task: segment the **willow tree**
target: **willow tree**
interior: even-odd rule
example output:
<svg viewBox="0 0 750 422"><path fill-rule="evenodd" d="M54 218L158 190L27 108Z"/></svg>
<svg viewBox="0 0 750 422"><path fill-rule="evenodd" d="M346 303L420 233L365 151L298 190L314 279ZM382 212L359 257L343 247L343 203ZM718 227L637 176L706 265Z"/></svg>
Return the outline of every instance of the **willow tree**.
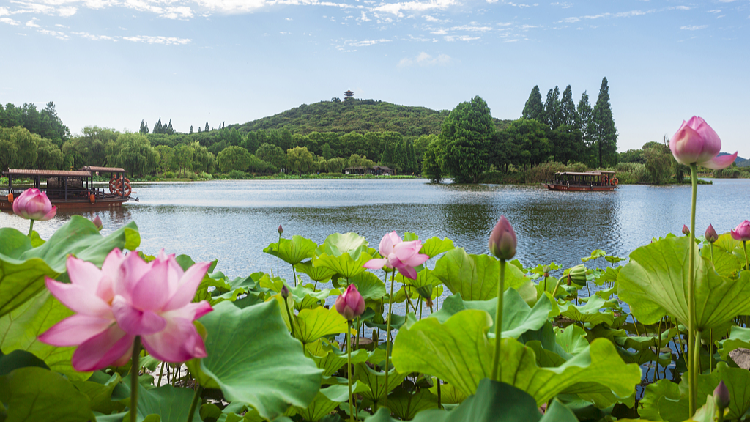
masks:
<svg viewBox="0 0 750 422"><path fill-rule="evenodd" d="M469 102L464 102L455 107L443 123L440 138L444 147L444 159L445 167L457 183L478 183L480 174L489 169L489 153L492 137L495 133L495 129L488 105L481 97L476 96Z"/></svg>

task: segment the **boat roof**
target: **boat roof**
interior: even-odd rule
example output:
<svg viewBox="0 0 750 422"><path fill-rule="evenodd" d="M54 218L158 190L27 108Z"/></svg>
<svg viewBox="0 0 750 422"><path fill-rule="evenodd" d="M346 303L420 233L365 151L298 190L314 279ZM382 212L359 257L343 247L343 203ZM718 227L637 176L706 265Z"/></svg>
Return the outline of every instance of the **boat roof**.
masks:
<svg viewBox="0 0 750 422"><path fill-rule="evenodd" d="M125 172L125 169L121 168L108 167L92 166L85 166L83 167L82 167L81 171L108 172Z"/></svg>
<svg viewBox="0 0 750 422"><path fill-rule="evenodd" d="M589 172L557 172L556 175L581 175L586 176L586 175L590 176L601 175L609 175L617 173L614 171L591 171Z"/></svg>
<svg viewBox="0 0 750 422"><path fill-rule="evenodd" d="M9 169L3 172L4 175L9 176L11 175L16 176L34 176L57 177L91 177L91 171L69 171L55 170L33 169Z"/></svg>

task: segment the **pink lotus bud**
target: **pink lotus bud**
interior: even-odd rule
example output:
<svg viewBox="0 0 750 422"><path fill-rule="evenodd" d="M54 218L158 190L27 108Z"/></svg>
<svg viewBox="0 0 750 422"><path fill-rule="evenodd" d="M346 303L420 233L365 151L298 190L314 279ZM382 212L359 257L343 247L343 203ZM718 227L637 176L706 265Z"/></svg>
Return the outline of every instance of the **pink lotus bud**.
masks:
<svg viewBox="0 0 750 422"><path fill-rule="evenodd" d="M281 296L285 299L289 298L290 292L287 286L285 285L284 285L281 290Z"/></svg>
<svg viewBox="0 0 750 422"><path fill-rule="evenodd" d="M283 234L283 229L281 225L279 225L277 230L279 235Z"/></svg>
<svg viewBox="0 0 750 422"><path fill-rule="evenodd" d="M516 246L517 244L516 235L511 225L505 216L501 216L491 233L489 240L489 248L491 253L495 256L500 259L508 260L514 257L516 253Z"/></svg>
<svg viewBox="0 0 750 422"><path fill-rule="evenodd" d="M685 236L687 236L691 233L690 232L689 228L685 225L683 225L682 232Z"/></svg>
<svg viewBox="0 0 750 422"><path fill-rule="evenodd" d="M715 230L711 224L710 223L708 227L706 230L704 235L706 239L709 243L713 243L717 241L718 240L718 236Z"/></svg>
<svg viewBox="0 0 750 422"><path fill-rule="evenodd" d="M38 221L46 221L52 219L56 213L56 207L52 206L50 201L45 193L35 188L30 188L25 191L14 201L12 206L13 212L23 218Z"/></svg>
<svg viewBox="0 0 750 422"><path fill-rule="evenodd" d="M733 239L740 241L750 241L750 221L746 220L741 223L733 230L731 231L731 235Z"/></svg>
<svg viewBox="0 0 750 422"><path fill-rule="evenodd" d="M350 321L359 316L365 311L365 302L354 284L350 284L347 288L345 292L336 299L335 304L337 311L348 320Z"/></svg>
<svg viewBox="0 0 750 422"><path fill-rule="evenodd" d="M721 150L721 141L717 133L700 117L694 116L688 121L683 123L679 129L670 140L669 147L678 162L686 165L695 164L712 169L721 169L729 167L735 160L738 154L717 156Z"/></svg>
<svg viewBox="0 0 750 422"><path fill-rule="evenodd" d="M717 404L721 410L726 409L730 403L730 395L727 387L722 380L720 382L714 391L713 396Z"/></svg>
<svg viewBox="0 0 750 422"><path fill-rule="evenodd" d="M98 215L92 220L93 224L97 227L97 229L101 231L103 227L103 224L99 216Z"/></svg>

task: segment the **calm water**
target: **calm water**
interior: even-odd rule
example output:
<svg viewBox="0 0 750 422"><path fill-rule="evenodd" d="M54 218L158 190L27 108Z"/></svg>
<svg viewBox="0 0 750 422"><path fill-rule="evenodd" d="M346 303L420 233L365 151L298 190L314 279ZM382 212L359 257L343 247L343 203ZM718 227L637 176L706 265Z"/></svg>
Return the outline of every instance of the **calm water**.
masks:
<svg viewBox="0 0 750 422"><path fill-rule="evenodd" d="M219 259L218 269L231 276L245 275L257 271L272 272L291 278L290 266L261 250L277 239L277 226L283 225L285 238L297 233L321 244L329 233L354 231L361 234L376 248L382 236L390 230L415 232L423 239L435 236L448 237L471 253L486 253L488 235L500 215L506 215L515 228L518 238L518 257L525 266L553 261L566 267L576 265L596 247L623 257L655 236L681 232L682 224L689 224L690 191L688 186L672 187L622 186L615 192L553 192L534 187L429 185L423 180L293 180L223 181L137 185L134 195L141 199L117 211L84 212L85 217L101 216L107 234L132 220L138 225L142 239L141 250L152 255L163 247L167 252L186 253L198 261ZM700 235L711 222L719 233L728 231L750 216L750 180L723 180L714 180L713 186L699 186L696 228ZM36 223L35 228L45 239L70 218L70 214L59 213L53 221ZM7 213L0 213L0 226L27 230L28 222Z"/></svg>

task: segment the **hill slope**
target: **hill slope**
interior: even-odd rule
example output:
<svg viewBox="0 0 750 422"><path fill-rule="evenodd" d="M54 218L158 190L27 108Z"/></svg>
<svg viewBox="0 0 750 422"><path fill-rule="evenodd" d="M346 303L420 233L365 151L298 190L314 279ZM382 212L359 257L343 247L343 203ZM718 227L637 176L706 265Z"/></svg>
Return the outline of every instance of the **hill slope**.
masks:
<svg viewBox="0 0 750 422"><path fill-rule="evenodd" d="M359 133L392 131L407 136L416 136L440 133L443 120L450 114L449 110L436 111L425 107L403 106L375 100L349 99L342 101L324 101L291 109L275 115L262 118L244 124L228 126L244 132L261 130L286 129L293 133L306 134L313 132ZM509 124L510 120L493 119L500 130Z"/></svg>

